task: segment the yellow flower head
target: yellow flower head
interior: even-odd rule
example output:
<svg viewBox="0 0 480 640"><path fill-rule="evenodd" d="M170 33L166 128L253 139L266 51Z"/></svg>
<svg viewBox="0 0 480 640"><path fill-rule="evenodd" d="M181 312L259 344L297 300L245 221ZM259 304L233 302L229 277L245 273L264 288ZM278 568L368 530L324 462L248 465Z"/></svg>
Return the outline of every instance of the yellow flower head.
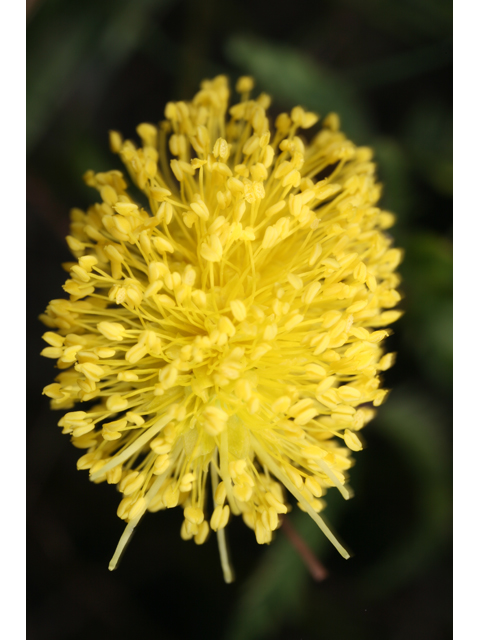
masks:
<svg viewBox="0 0 480 640"><path fill-rule="evenodd" d="M400 312L392 309L399 301L397 267L402 255L383 230L393 225L393 216L377 207L380 191L370 148L356 147L339 130L339 116L330 113L309 144L300 133L316 124L319 117L298 107L277 117L273 128L268 118L269 95L249 99L253 79L244 76L236 85L242 101L228 108L229 90L225 76L204 82L192 102L168 103L159 126L143 123L137 129L141 147L111 131L110 146L121 158L136 189L128 191L122 172L86 173L85 182L99 192L101 200L85 212L74 208L68 244L77 261L67 264L70 275L63 288L71 297L52 301L41 318L50 329L42 355L55 359L61 372L44 391L57 409L71 409L83 402L86 409L67 412L58 423L76 447L88 450L78 461L78 469L89 469L91 481L115 484L123 495L117 514L128 523L109 568L114 568L129 536L145 512L181 506L185 516L180 535L202 545L211 529L217 532L225 578L231 580L223 530L232 514L241 516L260 544L269 543L288 507L286 492L290 493L344 555L349 556L318 515L324 505L321 496L333 485L347 498L347 469L352 465L351 452L363 448L358 433L387 394L380 387L379 373L393 364L393 354L384 355L381 344ZM212 483L213 507L206 497Z"/></svg>

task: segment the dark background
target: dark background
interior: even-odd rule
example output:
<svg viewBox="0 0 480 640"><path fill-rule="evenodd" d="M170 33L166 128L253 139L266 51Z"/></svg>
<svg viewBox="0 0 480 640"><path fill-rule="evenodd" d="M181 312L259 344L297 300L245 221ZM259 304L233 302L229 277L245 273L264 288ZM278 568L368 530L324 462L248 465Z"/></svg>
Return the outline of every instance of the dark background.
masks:
<svg viewBox="0 0 480 640"><path fill-rule="evenodd" d="M451 3L443 0L329 0L314 2L278 0L41 0L27 3L27 85L28 358L28 640L117 639L143 637L166 639L273 640L443 640L451 637L451 511L452 237ZM86 472L76 472L77 451L55 425L61 414L52 413L41 391L55 376L52 361L40 358L43 328L37 319L50 299L61 297L65 276L60 264L71 259L65 241L69 208L93 203L95 196L80 179L87 169L101 171L119 167L108 148L107 130L116 128L131 138L139 122L161 120L166 101L191 98L201 80L219 74L256 76L258 90L272 93L274 114L300 104L323 115L334 109L341 115L344 130L357 143L374 147L384 189L383 206L397 214L395 241L407 251L401 268L404 317L397 323L389 347L398 353L397 365L385 376L391 395L365 433L369 448L357 454L351 478L357 496L347 504L330 491L327 515L356 557L343 561L306 515L295 509L290 520L329 571L329 578L316 584L281 529L270 547L258 547L251 531L237 518L227 527L237 579L233 585L224 585L214 536L202 548L180 540L181 509L146 515L116 573L106 570L124 525L115 514L119 498L110 485L90 485Z"/></svg>

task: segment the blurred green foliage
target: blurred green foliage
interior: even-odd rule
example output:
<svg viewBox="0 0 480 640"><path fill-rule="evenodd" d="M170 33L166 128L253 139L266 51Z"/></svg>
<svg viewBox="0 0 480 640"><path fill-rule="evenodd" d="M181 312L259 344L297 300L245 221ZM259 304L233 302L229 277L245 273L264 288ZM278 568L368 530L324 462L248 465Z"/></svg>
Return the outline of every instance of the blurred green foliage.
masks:
<svg viewBox="0 0 480 640"><path fill-rule="evenodd" d="M91 576L101 576L116 539L107 540L99 554L90 523L72 511L62 538L71 555L52 554L58 581L45 589L39 588L51 559L37 546L32 559L31 638L76 638L92 627L103 637L137 628L166 638L217 637L233 640L280 638L377 638L437 640L450 637L449 556L451 501L450 483L452 347L452 239L451 3L443 0L355 0L264 3L228 0L38 0L30 5L27 54L29 251L43 265L31 274L32 351L39 352L41 329L34 319L49 299L59 295L63 275L57 263L69 257L59 239L65 234L69 207L86 205L92 197L80 180L85 169L103 170L117 166L107 147L107 130L116 127L130 137L139 121L160 119L168 99L188 99L201 79L218 73L255 75L258 90L272 93L274 114L299 103L323 115L337 110L346 133L357 143L374 147L384 189L383 206L398 215L392 233L406 255L401 267L404 317L398 322L389 347L399 353L396 367L385 376L393 394L364 434L371 447L358 455L352 481L358 495L348 504L329 494L327 515L357 556L346 563L337 558L311 520L299 511L290 517L293 525L329 570L330 578L317 585L282 531L270 547L259 550L232 524L232 554L240 577L232 588L222 585L214 541L193 551L163 527L161 517L144 526L150 541L167 536L170 560L164 560L170 598L162 575L150 577L147 570L155 561L155 550L140 542L140 531L118 572L99 579L106 593L118 594L111 602L132 602L132 618L124 606L112 604L114 617L103 616L87 597L80 617L70 617L58 631L52 609L64 607L72 579L80 591L94 589ZM29 370L32 441L35 445L32 481L38 506L30 520L33 539L42 541L44 522L36 513L51 513L49 540L67 516L62 486L70 480L59 460L69 447L37 460L43 441L56 451L51 432L55 423L40 395L42 386L50 381L51 369L40 362ZM98 498L98 510L110 510L99 536L115 536L115 497L107 493ZM87 576L80 571L79 559L95 557L97 563ZM94 496L83 475L77 489L79 499ZM147 581L158 597L145 597ZM116 616L125 622L116 629Z"/></svg>
<svg viewBox="0 0 480 640"><path fill-rule="evenodd" d="M274 43L265 40L234 36L227 42L226 51L227 57L240 68L255 77L259 85L272 95L275 100L280 100L287 104L303 104L323 115L331 111L341 114L343 128L346 134L354 138L360 143L365 143L369 138L369 128L360 95L356 92L353 84L343 79L341 75L333 73L325 66L312 60L309 56L293 47Z"/></svg>

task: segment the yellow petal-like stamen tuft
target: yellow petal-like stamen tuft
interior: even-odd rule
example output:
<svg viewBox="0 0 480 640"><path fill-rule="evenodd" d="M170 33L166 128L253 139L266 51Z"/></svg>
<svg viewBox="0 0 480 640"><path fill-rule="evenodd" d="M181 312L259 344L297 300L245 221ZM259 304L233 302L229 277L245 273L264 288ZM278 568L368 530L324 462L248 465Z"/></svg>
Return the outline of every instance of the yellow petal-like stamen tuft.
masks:
<svg viewBox="0 0 480 640"><path fill-rule="evenodd" d="M377 207L380 194L370 149L355 146L340 132L338 115L330 113L309 143L301 132L317 124L318 116L299 107L277 117L273 128L266 111L271 99L264 94L252 100L253 79L242 76L236 85L242 100L229 108L229 89L225 76L204 82L191 102L167 103L164 120L157 126L145 123L138 126L139 147L116 132L110 134L110 148L122 158L130 181L146 195L148 208L134 201L122 172L85 173L85 182L98 191L99 201L84 212L74 208L67 242L76 259L64 288L70 298L53 300L41 318L48 328L43 355L56 360L61 373L44 390L54 409L70 409L58 422L77 448L86 450L77 467L90 470L91 481L116 484L123 495L117 513L128 524L109 567L113 569L142 514L181 505L184 515L180 537L202 545L213 528L217 535L225 580L233 581L224 532L231 515L241 515L260 544L269 543L288 509L287 490L346 558L348 554L320 517L325 491L334 485L348 499L347 470L352 464L351 452L364 447L358 433L386 397L378 376L393 364L394 354L385 354L382 345L388 326L400 316L397 267L403 255L383 230L392 225L392 216ZM210 508L206 495L210 474L214 499ZM87 403L85 411L73 410L78 403Z"/></svg>

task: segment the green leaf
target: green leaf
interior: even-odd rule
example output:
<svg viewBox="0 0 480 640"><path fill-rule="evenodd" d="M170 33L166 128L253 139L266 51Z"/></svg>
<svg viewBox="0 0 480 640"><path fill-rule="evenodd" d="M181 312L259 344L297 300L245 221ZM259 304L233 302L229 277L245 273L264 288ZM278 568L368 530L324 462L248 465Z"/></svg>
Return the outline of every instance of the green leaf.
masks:
<svg viewBox="0 0 480 640"><path fill-rule="evenodd" d="M451 36L452 12L452 4L447 0L411 0L400 2L396 0L341 0L343 4L362 13L367 19L371 25L380 30L390 34L399 40L409 42L422 39L426 36L433 37L444 37Z"/></svg>
<svg viewBox="0 0 480 640"><path fill-rule="evenodd" d="M303 607L305 592L312 579L305 565L290 542L280 529L275 541L265 552L260 563L243 587L230 620L225 638L229 640L254 640L267 637L288 621L296 618L301 612ZM320 557L330 551L330 543L307 514L298 509L289 517L294 528L316 555ZM346 502L341 498L329 497L328 514L336 520L345 508Z"/></svg>
<svg viewBox="0 0 480 640"><path fill-rule="evenodd" d="M349 70L348 75L355 84L363 89L382 87L407 81L420 75L427 74L452 63L452 49L451 42L442 42L420 47L361 65Z"/></svg>
<svg viewBox="0 0 480 640"><path fill-rule="evenodd" d="M407 235L400 240L405 249L405 259L401 269L404 280L401 288L405 294L405 300L402 306L406 311L402 324L404 328L403 340L405 349L411 350L428 377L445 388L450 388L452 380L453 354L453 264L451 243L432 234Z"/></svg>
<svg viewBox="0 0 480 640"><path fill-rule="evenodd" d="M425 569L449 538L451 525L451 458L449 446L446 440L447 428L445 417L429 398L410 388L397 389L382 408L372 426L384 438L390 441L393 447L404 459L405 480L410 479L415 486L414 501L416 518L412 519L408 532L398 541L393 535L391 548L369 568L361 578L359 587L366 596L376 598L404 585ZM403 514L399 511L398 517L402 520Z"/></svg>
<svg viewBox="0 0 480 640"><path fill-rule="evenodd" d="M93 82L95 97L101 95L116 70L135 50L141 41L152 28L152 9L169 5L168 0L124 0L108 1L103 4L89 0L79 4L56 0L57 2L47 3L44 10L39 11L29 25L29 44L27 52L27 72L28 76L27 93L28 112L27 117L27 151L32 150L56 116L59 110L80 84L80 89L91 92Z"/></svg>
<svg viewBox="0 0 480 640"><path fill-rule="evenodd" d="M260 88L270 92L275 100L290 108L298 104L309 110L325 115L331 111L337 112L341 118L343 130L357 143L367 143L370 127L365 109L351 84L343 80L339 74L331 72L325 67L318 64L297 49L257 38L247 38L243 36L236 36L227 41L226 54L230 61L240 67L242 71L254 76Z"/></svg>
<svg viewBox="0 0 480 640"><path fill-rule="evenodd" d="M379 179L384 188L382 194L381 207L393 212L397 217L397 228L409 222L413 210L414 202L412 194L411 174L407 156L402 148L393 137L380 137L373 140L372 147L375 152L375 158Z"/></svg>
<svg viewBox="0 0 480 640"><path fill-rule="evenodd" d="M417 169L435 190L441 195L452 196L453 192L453 127L451 111L439 102L433 100L416 104L408 115L404 127L404 137L407 148Z"/></svg>

